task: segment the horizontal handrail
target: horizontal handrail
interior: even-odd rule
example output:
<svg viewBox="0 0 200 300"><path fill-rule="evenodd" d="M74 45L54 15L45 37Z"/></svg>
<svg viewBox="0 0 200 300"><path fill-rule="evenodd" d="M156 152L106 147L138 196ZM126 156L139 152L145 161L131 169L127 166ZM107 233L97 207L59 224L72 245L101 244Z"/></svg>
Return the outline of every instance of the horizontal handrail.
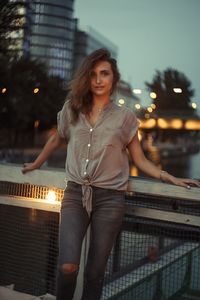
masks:
<svg viewBox="0 0 200 300"><path fill-rule="evenodd" d="M28 173L24 174L21 173L22 166L14 164L0 164L0 181L5 181L19 183L27 183L44 186L51 187L55 187L63 189L66 187L65 174L64 169L44 168L38 169ZM160 182L160 181L148 178L130 177L129 180L127 192L131 195L135 193L154 196L160 196L164 198L169 197L172 199L176 199L178 198L184 200L200 201L200 189L195 187L191 187L190 189L169 184Z"/></svg>

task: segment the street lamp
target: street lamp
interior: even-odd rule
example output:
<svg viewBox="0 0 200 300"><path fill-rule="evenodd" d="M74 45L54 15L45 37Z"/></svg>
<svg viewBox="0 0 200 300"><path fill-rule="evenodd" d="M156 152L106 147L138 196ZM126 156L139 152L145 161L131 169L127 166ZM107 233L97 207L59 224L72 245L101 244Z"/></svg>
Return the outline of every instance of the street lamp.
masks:
<svg viewBox="0 0 200 300"><path fill-rule="evenodd" d="M152 99L156 99L157 98L157 94L154 92L152 92L151 91L150 96Z"/></svg>
<svg viewBox="0 0 200 300"><path fill-rule="evenodd" d="M174 90L173 91L176 93L182 93L182 89L177 87L172 89Z"/></svg>
<svg viewBox="0 0 200 300"><path fill-rule="evenodd" d="M141 94L142 92L142 90L140 89L133 89L133 93L136 94Z"/></svg>
<svg viewBox="0 0 200 300"><path fill-rule="evenodd" d="M125 100L123 99L119 99L118 102L121 106L122 105L125 103Z"/></svg>
<svg viewBox="0 0 200 300"><path fill-rule="evenodd" d="M194 102L192 102L192 105L193 109L197 109L197 104Z"/></svg>
<svg viewBox="0 0 200 300"><path fill-rule="evenodd" d="M33 93L36 94L39 92L39 88L34 88Z"/></svg>
<svg viewBox="0 0 200 300"><path fill-rule="evenodd" d="M153 110L152 107L148 107L147 109L150 114Z"/></svg>
<svg viewBox="0 0 200 300"><path fill-rule="evenodd" d="M135 103L135 108L139 110L141 107L141 106L138 102L136 105Z"/></svg>
<svg viewBox="0 0 200 300"><path fill-rule="evenodd" d="M1 92L2 94L6 93L7 89L6 88L2 88Z"/></svg>

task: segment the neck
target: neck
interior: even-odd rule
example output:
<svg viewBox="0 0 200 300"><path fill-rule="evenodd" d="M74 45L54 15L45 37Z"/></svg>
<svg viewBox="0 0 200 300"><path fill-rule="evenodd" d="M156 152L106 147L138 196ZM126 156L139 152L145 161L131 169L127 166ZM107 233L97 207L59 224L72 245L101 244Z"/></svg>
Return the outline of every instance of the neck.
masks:
<svg viewBox="0 0 200 300"><path fill-rule="evenodd" d="M93 107L97 107L102 108L108 105L111 101L110 102L110 97L95 97L94 95L93 100Z"/></svg>

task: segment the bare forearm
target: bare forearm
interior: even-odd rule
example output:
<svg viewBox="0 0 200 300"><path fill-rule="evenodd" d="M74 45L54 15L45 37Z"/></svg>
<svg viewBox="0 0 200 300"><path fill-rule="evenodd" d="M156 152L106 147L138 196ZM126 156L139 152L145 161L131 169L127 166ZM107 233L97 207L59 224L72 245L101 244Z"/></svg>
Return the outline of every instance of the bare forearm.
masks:
<svg viewBox="0 0 200 300"><path fill-rule="evenodd" d="M22 172L24 174L35 169L38 169L48 158L53 152L63 144L64 144L65 140L60 137L57 132L52 136L51 136L49 140L47 142L39 155L35 160L34 162L30 163L26 163L23 165Z"/></svg>
<svg viewBox="0 0 200 300"><path fill-rule="evenodd" d="M161 170L155 165L145 157L139 142L138 136L136 135L128 146L128 149L131 156L135 164L139 169L145 173L150 176L161 180L165 182L185 187L190 188L191 185L194 186L200 187L200 182L197 180L185 178L178 178L172 175L165 171Z"/></svg>
<svg viewBox="0 0 200 300"><path fill-rule="evenodd" d="M165 171L163 171L158 167L150 161L144 156L141 161L135 161L135 163L136 167L146 174L154 178L159 179L166 182L171 182L171 181L174 176Z"/></svg>
<svg viewBox="0 0 200 300"><path fill-rule="evenodd" d="M34 162L35 167L38 168L43 164L56 149L61 145L61 141L59 141L57 135L53 135L47 142L39 155Z"/></svg>

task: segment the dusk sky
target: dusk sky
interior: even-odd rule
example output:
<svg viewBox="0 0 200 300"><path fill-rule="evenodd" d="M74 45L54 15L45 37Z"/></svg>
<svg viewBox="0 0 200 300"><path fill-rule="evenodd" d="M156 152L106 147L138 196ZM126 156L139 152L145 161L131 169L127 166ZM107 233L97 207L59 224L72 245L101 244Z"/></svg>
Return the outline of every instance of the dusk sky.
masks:
<svg viewBox="0 0 200 300"><path fill-rule="evenodd" d="M168 66L174 68L182 72L189 78L196 93L192 100L196 102L200 109L200 40L199 36L200 26L200 0L102 0L98 1L90 0L75 0L75 17L79 18L80 26L90 26L114 43L118 48L118 63L122 78L130 83L133 88L145 88L144 81L151 81L156 70L164 71ZM141 95L142 104L146 105L151 102L146 92Z"/></svg>

